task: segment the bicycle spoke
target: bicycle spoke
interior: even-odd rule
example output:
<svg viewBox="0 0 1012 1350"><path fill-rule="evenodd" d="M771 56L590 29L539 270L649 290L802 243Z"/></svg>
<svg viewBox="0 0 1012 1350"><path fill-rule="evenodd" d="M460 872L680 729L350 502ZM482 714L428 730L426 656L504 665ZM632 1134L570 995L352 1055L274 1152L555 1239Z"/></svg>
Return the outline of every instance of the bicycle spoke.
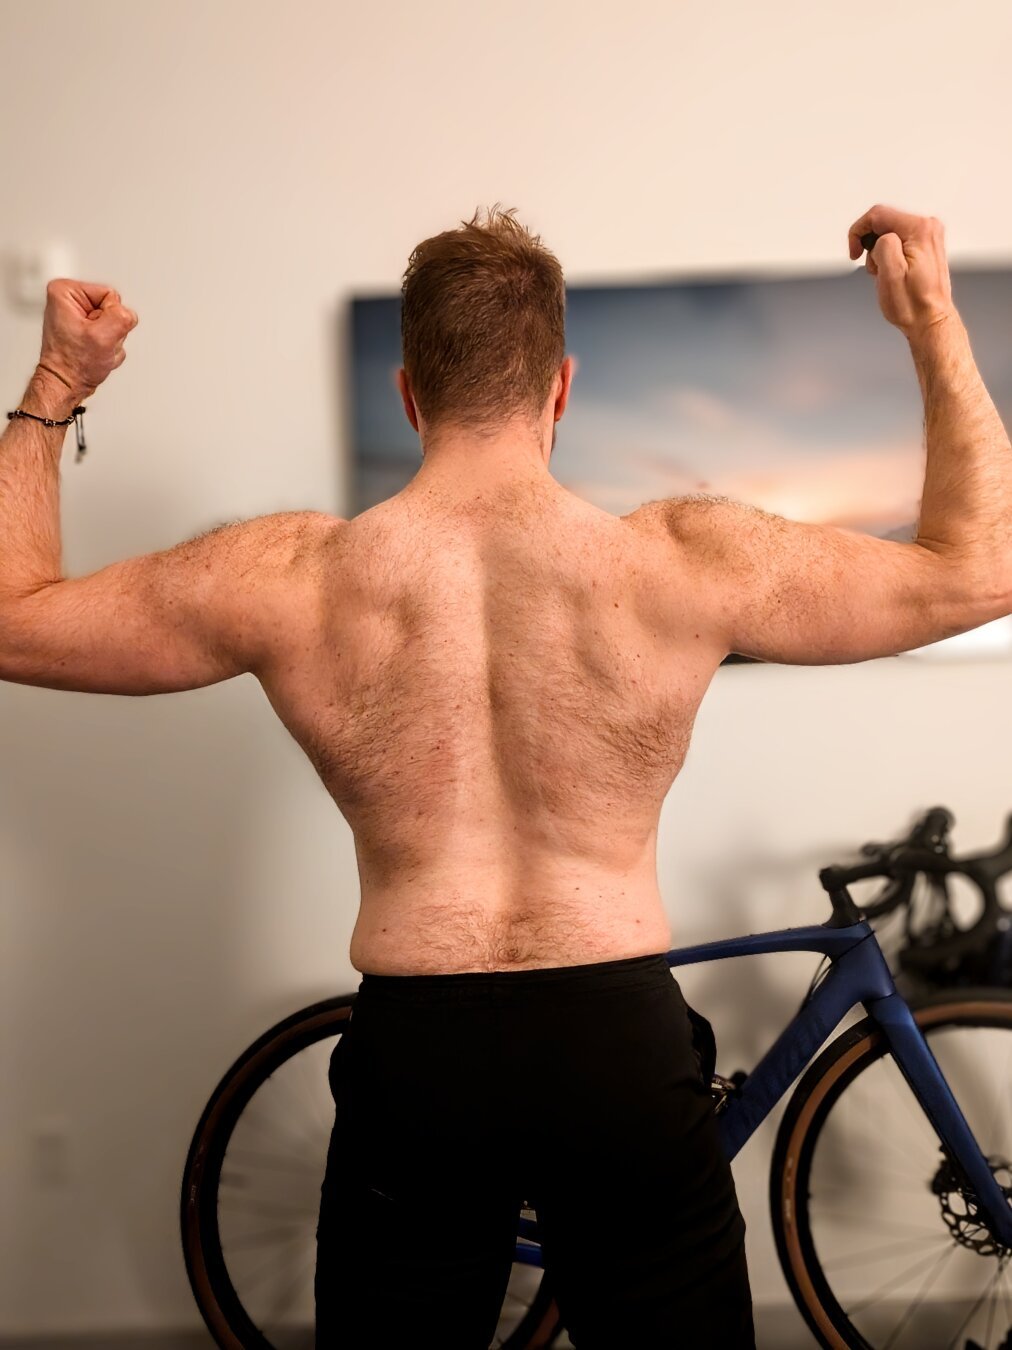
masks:
<svg viewBox="0 0 1012 1350"><path fill-rule="evenodd" d="M271 1119L267 1101L264 1096L264 1088L261 1088L252 1100L244 1113L238 1128L241 1135L251 1130L265 1138L281 1144L298 1154L309 1152L311 1156L316 1153L318 1146L317 1137L303 1129L291 1130L290 1125L299 1118L292 1111L288 1116L288 1129Z"/></svg>
<svg viewBox="0 0 1012 1350"><path fill-rule="evenodd" d="M305 1218L307 1211L305 1207L287 1206L280 1206L274 1203L250 1198L239 1195L230 1197L228 1202L230 1207L239 1211L271 1218L288 1215L294 1218Z"/></svg>
<svg viewBox="0 0 1012 1350"><path fill-rule="evenodd" d="M227 1243L227 1251L222 1250L227 1260L229 1253L246 1249L261 1243L266 1240L284 1242L302 1234L304 1230L304 1225L294 1223L279 1227L258 1230L237 1238L230 1238Z"/></svg>
<svg viewBox="0 0 1012 1350"><path fill-rule="evenodd" d="M897 1333L910 1324L914 1314L923 1301L926 1294L941 1267L946 1264L956 1250L954 1242L940 1255L928 1273L915 1300L905 1317L901 1317L882 1350L890 1350L896 1341Z"/></svg>
<svg viewBox="0 0 1012 1350"><path fill-rule="evenodd" d="M995 1300L991 1299L989 1302L990 1308L984 1342L985 1350L989 1350L996 1306Z"/></svg>
<svg viewBox="0 0 1012 1350"><path fill-rule="evenodd" d="M905 1177L914 1184L923 1179L914 1167L910 1139L893 1139L889 1134L874 1134L865 1131L860 1152L862 1158L867 1157L877 1149L884 1150L890 1155L881 1160L894 1177ZM874 1103L860 1102L862 1124L875 1119ZM923 1152L933 1158L938 1150L938 1141L933 1137L928 1141L924 1141ZM877 1067L883 1072L897 1072L891 1061L883 1061ZM854 1111L858 1111L858 1102L853 1102ZM877 1093L868 1093L871 1097Z"/></svg>
<svg viewBox="0 0 1012 1350"><path fill-rule="evenodd" d="M934 1169L934 1163L922 1166L920 1170L915 1170L908 1152L905 1159L907 1166L905 1170L895 1169L872 1169L862 1162L859 1175L860 1181L873 1181L877 1192L887 1185L896 1190L905 1182L916 1186L924 1184L926 1176L930 1176ZM844 1189L849 1184L845 1181L827 1181L823 1179L819 1186L835 1185ZM853 1140L850 1145L857 1151L861 1148L859 1141ZM874 1147L870 1140L869 1147ZM850 1185L853 1189L853 1181Z"/></svg>
<svg viewBox="0 0 1012 1350"><path fill-rule="evenodd" d="M237 1160L241 1163L245 1162L269 1168L293 1171L303 1175L315 1175L318 1169L300 1157L289 1159L271 1157L263 1153L258 1153L244 1147L236 1147L229 1150L228 1157L230 1166L234 1166Z"/></svg>
<svg viewBox="0 0 1012 1350"><path fill-rule="evenodd" d="M290 1127L294 1124L296 1128L295 1132L281 1130L282 1136L295 1139L300 1152L308 1150L311 1156L315 1155L319 1146L319 1134L310 1123L306 1122L298 1129L301 1118L288 1099L291 1074L286 1074L284 1083L278 1080L276 1072L265 1080L247 1108L247 1114L256 1102L257 1109L266 1113L272 1100L285 1100L284 1115L286 1124ZM329 1129L326 1135L329 1143Z"/></svg>
<svg viewBox="0 0 1012 1350"><path fill-rule="evenodd" d="M936 1250L926 1257L922 1257L898 1276L882 1286L869 1298L860 1303L854 1304L845 1310L848 1316L854 1313L864 1311L869 1307L881 1301L885 1294L903 1283L907 1279L937 1259L938 1254Z"/></svg>
<svg viewBox="0 0 1012 1350"><path fill-rule="evenodd" d="M863 1128L866 1121L875 1117L863 1101L859 1104L856 1098L848 1104L851 1122L861 1109L858 1118L861 1123L860 1138L854 1140L855 1150L863 1159L871 1150L884 1148L889 1154L889 1167L891 1174L900 1177L905 1176L916 1183L923 1179L912 1170L910 1149L902 1147L887 1134L872 1134ZM894 1074L898 1072L891 1061L879 1061L872 1071L887 1072L887 1064ZM938 1142L933 1140L930 1151L933 1157ZM866 1093L873 1098L876 1094L869 1088ZM848 1131L852 1136L855 1132L852 1123Z"/></svg>
<svg viewBox="0 0 1012 1350"><path fill-rule="evenodd" d="M270 1321L276 1323L282 1322L284 1313L290 1310L295 1305L295 1296L305 1285L307 1278L315 1275L315 1262L310 1262L289 1282L281 1296L280 1306L276 1302L271 1312Z"/></svg>
<svg viewBox="0 0 1012 1350"><path fill-rule="evenodd" d="M916 1246L923 1246L924 1237L909 1237L901 1239L897 1239L890 1243L869 1248L863 1248L859 1251L850 1253L842 1257L835 1257L830 1260L824 1258L821 1264L825 1272L868 1263L879 1264L882 1256L895 1252L900 1248L905 1249ZM939 1240L952 1241L947 1236L944 1240L939 1234ZM953 1241L951 1249L956 1250L956 1245Z"/></svg>
<svg viewBox="0 0 1012 1350"><path fill-rule="evenodd" d="M1008 1279L1009 1271L1008 1261L1006 1260L1005 1276L999 1286L999 1290L1001 1295L1005 1316L1009 1329L1012 1330L1012 1302L1006 1292L1006 1280Z"/></svg>
<svg viewBox="0 0 1012 1350"><path fill-rule="evenodd" d="M260 1136L266 1140L276 1144L280 1140L294 1143L304 1137L287 1132L275 1122L259 1118L263 1115L268 1115L263 1110L262 1100L254 1111L253 1104L258 1098L255 1097L244 1113L237 1129L242 1135L251 1134Z"/></svg>
<svg viewBox="0 0 1012 1350"><path fill-rule="evenodd" d="M1009 1120L1009 1095L1012 1088L1012 1044L1007 1044L1003 1053L994 1036L987 1038L986 1044L993 1052L987 1056L991 1069L987 1079L982 1079L979 1069L979 1059L974 1073L974 1065L965 1064L957 1045L950 1047L948 1035L944 1032L935 1038L934 1052L960 1106L969 1121L985 1153L997 1153L1002 1139L995 1133L995 1125ZM1000 1071L994 1062L999 1056L1004 1056ZM986 1042L981 1041L981 1054Z"/></svg>
<svg viewBox="0 0 1012 1350"><path fill-rule="evenodd" d="M982 1141L991 1141L991 1136L998 1114L1002 1099L1003 1093L1007 1096L1009 1091L1009 1069L1012 1064L1012 1044L1010 1044L1003 1073L997 1078L995 1099L987 1127L980 1137ZM993 1153L997 1151L997 1143L994 1142L993 1146L989 1143L987 1151Z"/></svg>
<svg viewBox="0 0 1012 1350"><path fill-rule="evenodd" d="M255 1277L258 1281L260 1275L276 1264L278 1257L276 1251L272 1251L264 1261L255 1266L253 1270L245 1272L245 1277L253 1280ZM253 1288L259 1288L259 1284L255 1284Z"/></svg>
<svg viewBox="0 0 1012 1350"><path fill-rule="evenodd" d="M297 1230L289 1233L275 1240L272 1246L267 1265L272 1265L278 1262L279 1256L284 1254L284 1250L298 1243L304 1244L306 1240L306 1231L303 1225ZM229 1258L236 1244L228 1243L227 1248L223 1246L223 1253L228 1267L232 1272L234 1264ZM256 1273L268 1268L263 1262L253 1268ZM249 1267L243 1262L244 1279L248 1277Z"/></svg>
<svg viewBox="0 0 1012 1350"><path fill-rule="evenodd" d="M985 1288L967 1316L957 1329L956 1333L947 1344L944 1350L956 1350L958 1339L969 1326L977 1310L988 1295L989 1290L997 1281L1001 1273L1001 1265L989 1284Z"/></svg>
<svg viewBox="0 0 1012 1350"><path fill-rule="evenodd" d="M914 1227L891 1220L885 1221L871 1220L877 1230L902 1235L907 1235L930 1239L943 1236L938 1228ZM868 1214L829 1210L824 1208L819 1211L821 1217L858 1224L867 1229L870 1220Z"/></svg>
<svg viewBox="0 0 1012 1350"><path fill-rule="evenodd" d="M910 1186L924 1187L936 1167L925 1168L920 1174L908 1174L906 1186L898 1185L891 1188L878 1180L879 1174L863 1168L858 1180L862 1182L869 1181L874 1182L874 1193L879 1197L890 1188L909 1194ZM818 1194L828 1191L837 1191L853 1196L858 1188L856 1181L823 1179L818 1182Z"/></svg>
<svg viewBox="0 0 1012 1350"><path fill-rule="evenodd" d="M330 1094L328 1077L326 1069L319 1073L323 1066L318 1062L322 1057L305 1054L296 1056L294 1062L300 1065L306 1089L306 1098L311 1103L316 1127L321 1130L329 1137L333 1127L333 1101ZM312 1057L313 1064L311 1069L309 1061Z"/></svg>

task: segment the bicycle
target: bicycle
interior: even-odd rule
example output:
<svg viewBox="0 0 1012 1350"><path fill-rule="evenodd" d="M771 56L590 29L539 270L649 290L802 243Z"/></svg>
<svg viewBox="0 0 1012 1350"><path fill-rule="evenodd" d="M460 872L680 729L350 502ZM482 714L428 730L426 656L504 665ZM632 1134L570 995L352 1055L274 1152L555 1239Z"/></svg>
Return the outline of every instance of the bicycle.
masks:
<svg viewBox="0 0 1012 1350"><path fill-rule="evenodd" d="M791 1293L819 1345L840 1350L1012 1350L1012 1294L1006 1286L1012 1243L1012 1120L1007 1109L1012 1051L1012 990L984 988L937 991L910 1004L899 994L877 939L846 888L870 877L898 880L896 857L878 845L870 861L818 872L833 911L826 923L700 944L666 953L671 968L764 953L809 950L826 958L800 1008L750 1074L711 1075L719 1130L732 1160L799 1076L777 1134L770 1174L770 1202L777 1249ZM352 1011L355 995L323 1000L284 1019L250 1046L219 1082L196 1127L184 1170L181 1219L186 1268L198 1306L217 1344L227 1350L306 1350L313 1345L312 1281L320 1190L333 1115L327 1084L328 1058ZM514 1264L494 1343L498 1350L532 1350L553 1345L564 1329L548 1275L542 1267L536 1215L526 1204L519 1216ZM952 816L940 809L925 816L924 835L935 858ZM874 1124L891 1091L904 1109L904 1135ZM434 1198L433 1242L452 1240L452 1216L440 1215ZM829 1040L858 1004L867 1015ZM290 1100L298 1085L310 1095L301 1114ZM870 1267L887 1277L869 1292Z"/></svg>
<svg viewBox="0 0 1012 1350"><path fill-rule="evenodd" d="M874 903L858 905L869 922L881 921L876 932L885 951L884 932L887 918L902 919L902 937L895 951L896 976L902 990L917 995L948 987L1012 985L1012 913L1002 905L996 883L1012 869L1012 813L1005 818L1003 839L994 852L952 857L947 838L955 819L949 810L938 806L915 825L907 837L891 844L865 844L861 853L889 863L893 879ZM975 915L961 923L949 880L961 876L973 886ZM918 894L917 883L922 877L927 884L926 893Z"/></svg>

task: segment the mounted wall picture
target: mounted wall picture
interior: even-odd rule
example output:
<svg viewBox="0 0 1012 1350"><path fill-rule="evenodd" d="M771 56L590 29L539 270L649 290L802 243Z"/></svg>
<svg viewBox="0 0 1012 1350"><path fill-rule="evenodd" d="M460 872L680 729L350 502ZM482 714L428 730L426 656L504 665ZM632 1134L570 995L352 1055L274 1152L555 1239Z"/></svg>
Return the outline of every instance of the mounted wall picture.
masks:
<svg viewBox="0 0 1012 1350"><path fill-rule="evenodd" d="M699 492L723 494L798 521L834 524L885 538L908 540L915 534L924 467L923 411L920 390L906 339L879 312L873 278L860 265L849 274L826 276L766 276L567 287L567 350L577 361L568 410L560 422L550 469L561 484L604 510L623 516L646 501ZM399 294L353 298L351 305L353 515L401 490L421 464L418 438L405 416L394 378L401 363ZM954 270L953 295L968 331L980 372L1006 426L1012 426L1012 269ZM905 656L974 657L1012 654L1012 619L1003 619Z"/></svg>

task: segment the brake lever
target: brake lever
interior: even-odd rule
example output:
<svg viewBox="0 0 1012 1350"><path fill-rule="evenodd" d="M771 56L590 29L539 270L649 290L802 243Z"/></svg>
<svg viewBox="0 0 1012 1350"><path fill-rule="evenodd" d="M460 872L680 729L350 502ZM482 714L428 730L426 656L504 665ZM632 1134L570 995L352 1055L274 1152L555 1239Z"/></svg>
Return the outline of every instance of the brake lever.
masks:
<svg viewBox="0 0 1012 1350"><path fill-rule="evenodd" d="M863 856L868 857L887 857L891 851L898 846L894 844L867 843L862 845L860 851Z"/></svg>

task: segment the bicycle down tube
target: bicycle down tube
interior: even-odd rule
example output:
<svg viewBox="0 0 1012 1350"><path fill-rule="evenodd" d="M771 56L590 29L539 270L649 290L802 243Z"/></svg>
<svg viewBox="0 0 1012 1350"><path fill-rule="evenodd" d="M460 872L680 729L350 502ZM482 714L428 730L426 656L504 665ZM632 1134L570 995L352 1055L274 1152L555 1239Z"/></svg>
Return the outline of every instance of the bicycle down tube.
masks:
<svg viewBox="0 0 1012 1350"><path fill-rule="evenodd" d="M970 1183L993 1235L1006 1247L1012 1247L1012 1210L905 1000L900 996L870 925L863 921L846 927L815 925L729 939L668 951L665 958L672 967L756 954L791 951L812 951L830 957L831 969L728 1102L718 1121L727 1158L731 1160L852 1008L861 1003L882 1033L893 1059L932 1126L940 1142Z"/></svg>

